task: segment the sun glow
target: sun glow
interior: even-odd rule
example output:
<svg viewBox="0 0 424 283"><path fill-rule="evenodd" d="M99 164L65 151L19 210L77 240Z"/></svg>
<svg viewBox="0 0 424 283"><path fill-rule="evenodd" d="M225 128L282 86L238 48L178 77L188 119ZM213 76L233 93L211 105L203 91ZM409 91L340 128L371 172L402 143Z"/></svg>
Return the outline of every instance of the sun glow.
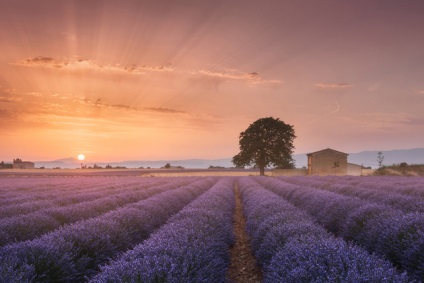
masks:
<svg viewBox="0 0 424 283"><path fill-rule="evenodd" d="M85 155L83 154L79 154L77 158L79 159L77 160L83 161L85 159Z"/></svg>

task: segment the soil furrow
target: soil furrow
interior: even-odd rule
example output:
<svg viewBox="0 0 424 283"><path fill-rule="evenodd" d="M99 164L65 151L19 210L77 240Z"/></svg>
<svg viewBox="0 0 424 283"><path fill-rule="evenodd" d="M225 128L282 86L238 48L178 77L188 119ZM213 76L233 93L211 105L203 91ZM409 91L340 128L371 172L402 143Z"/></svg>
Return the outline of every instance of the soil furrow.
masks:
<svg viewBox="0 0 424 283"><path fill-rule="evenodd" d="M246 232L246 221L243 212L242 202L237 184L235 186L236 206L233 223L234 223L235 245L230 249L231 261L228 273L229 282L234 282L253 283L262 282L262 272L260 267L256 264L256 260L251 251L250 240Z"/></svg>

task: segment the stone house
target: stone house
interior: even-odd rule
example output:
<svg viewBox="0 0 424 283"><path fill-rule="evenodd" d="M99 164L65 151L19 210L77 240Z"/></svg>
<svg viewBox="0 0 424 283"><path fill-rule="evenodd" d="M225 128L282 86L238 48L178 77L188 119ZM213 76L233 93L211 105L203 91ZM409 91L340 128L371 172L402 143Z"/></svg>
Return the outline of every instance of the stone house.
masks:
<svg viewBox="0 0 424 283"><path fill-rule="evenodd" d="M347 160L348 154L328 148L323 150L318 151L307 154L308 164L308 175L348 175L348 164Z"/></svg>

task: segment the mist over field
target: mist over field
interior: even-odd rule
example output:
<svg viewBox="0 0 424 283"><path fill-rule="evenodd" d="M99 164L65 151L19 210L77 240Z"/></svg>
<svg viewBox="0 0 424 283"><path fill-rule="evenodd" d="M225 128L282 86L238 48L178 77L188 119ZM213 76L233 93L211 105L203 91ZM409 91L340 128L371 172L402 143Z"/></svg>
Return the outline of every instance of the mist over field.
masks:
<svg viewBox="0 0 424 283"><path fill-rule="evenodd" d="M228 168L234 167L234 165L231 161L231 158L226 158L222 159L191 159L171 160L167 159L154 161L142 160L117 161L105 162L99 162L87 160L82 163L92 166L95 164L104 167L108 165L114 166L123 166L129 168L137 168L141 167L146 168L160 168L169 163L173 166L181 166L187 169L205 169L211 166L216 166ZM409 164L424 164L424 148L418 148L416 149L394 150L386 151L382 151L385 165L399 164L406 161ZM363 151L365 152L349 153L348 162L358 164L367 167L377 168L378 166L377 156L379 151ZM40 167L53 168L57 167L74 169L80 167L82 162L77 160L76 158L67 158L63 159L50 161L35 161L36 167ZM307 159L306 154L294 154L293 157L297 168L307 167Z"/></svg>

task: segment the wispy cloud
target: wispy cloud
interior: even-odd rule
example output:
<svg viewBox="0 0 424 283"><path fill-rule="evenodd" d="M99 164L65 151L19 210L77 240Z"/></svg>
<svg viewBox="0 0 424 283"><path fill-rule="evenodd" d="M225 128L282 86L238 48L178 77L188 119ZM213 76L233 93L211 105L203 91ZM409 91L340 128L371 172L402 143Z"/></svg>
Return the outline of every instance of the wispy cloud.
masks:
<svg viewBox="0 0 424 283"><path fill-rule="evenodd" d="M144 65L134 64L126 65L114 64L104 65L89 59L64 58L56 58L44 56L39 56L23 59L11 64L24 67L45 68L61 71L92 71L110 73L115 73L139 75L143 75L154 72L173 72L184 76L188 75L197 79L203 80L210 84L212 79L216 83L235 81L245 83L249 86L262 85L278 85L282 83L282 81L277 79L270 79L264 78L257 72L247 72L234 69L225 69L221 71L213 71L204 69L198 70L176 70L171 64L154 66L156 65Z"/></svg>
<svg viewBox="0 0 424 283"><path fill-rule="evenodd" d="M17 102L21 100L21 97L17 96L16 94L17 94L15 89L6 89L2 86L0 84L0 103L4 103Z"/></svg>
<svg viewBox="0 0 424 283"><path fill-rule="evenodd" d="M237 70L233 69L229 69L224 71L219 71L200 70L192 73L193 75L206 77L209 78L214 78L226 81L238 81L245 82L252 86L260 84L279 84L283 83L279 80L271 79L265 79L260 76L258 72L244 72Z"/></svg>
<svg viewBox="0 0 424 283"><path fill-rule="evenodd" d="M406 112L374 112L372 113L357 113L358 117L355 118L355 121L360 123L362 126L366 124L366 127L370 129L381 130L391 132L395 129L403 129L421 127L424 125L424 117L420 117Z"/></svg>
<svg viewBox="0 0 424 283"><path fill-rule="evenodd" d="M424 95L424 89L422 90L417 90L416 92L417 94L421 94Z"/></svg>
<svg viewBox="0 0 424 283"><path fill-rule="evenodd" d="M47 67L62 68L68 66L69 64L68 60L60 60L49 57L48 57L38 56L40 57L29 58L16 62L15 65L24 66L36 66Z"/></svg>
<svg viewBox="0 0 424 283"><path fill-rule="evenodd" d="M321 89L345 89L353 87L355 85L348 83L330 83L332 84L324 83L318 83L313 86L320 88Z"/></svg>
<svg viewBox="0 0 424 283"><path fill-rule="evenodd" d="M85 98L80 100L86 104L91 105L98 107L108 108L118 110L132 111L143 112L154 112L166 114L186 114L187 112L179 110L167 108L157 107L138 107L125 104L114 104L106 103L103 98L98 98L95 100Z"/></svg>
<svg viewBox="0 0 424 283"><path fill-rule="evenodd" d="M144 110L149 111L162 113L171 114L178 114L176 113L184 114L188 112L173 109L158 107L159 108L151 107L145 107Z"/></svg>
<svg viewBox="0 0 424 283"><path fill-rule="evenodd" d="M75 71L80 70L90 70L107 72L124 73L135 74L139 75L146 74L146 72L171 72L175 70L171 65L159 66L151 66L145 65L139 66L135 64L127 66L122 66L118 64L112 65L105 65L99 64L91 60L85 59L61 58L56 58L39 56L37 57L29 58L18 61L12 64L20 66L31 67L53 68L52 69Z"/></svg>
<svg viewBox="0 0 424 283"><path fill-rule="evenodd" d="M306 124L308 124L316 122L322 119L333 115L340 111L340 105L336 100L335 102L335 106L333 109L333 105L329 105L328 109L326 113L318 115L319 116L314 117L310 120L306 121L305 125Z"/></svg>
<svg viewBox="0 0 424 283"><path fill-rule="evenodd" d="M0 96L0 103L2 102L7 103L20 101L22 99L19 97L12 97Z"/></svg>

